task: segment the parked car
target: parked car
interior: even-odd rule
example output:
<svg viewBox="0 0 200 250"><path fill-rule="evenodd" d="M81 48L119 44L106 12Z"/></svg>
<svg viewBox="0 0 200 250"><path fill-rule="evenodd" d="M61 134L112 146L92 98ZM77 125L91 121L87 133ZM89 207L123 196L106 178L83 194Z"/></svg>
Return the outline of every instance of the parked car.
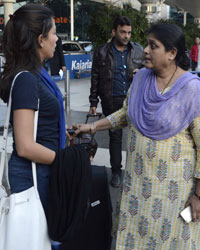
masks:
<svg viewBox="0 0 200 250"><path fill-rule="evenodd" d="M85 54L87 53L81 46L79 42L67 40L63 40L62 43L63 49L63 53L66 54L76 53L79 54Z"/></svg>

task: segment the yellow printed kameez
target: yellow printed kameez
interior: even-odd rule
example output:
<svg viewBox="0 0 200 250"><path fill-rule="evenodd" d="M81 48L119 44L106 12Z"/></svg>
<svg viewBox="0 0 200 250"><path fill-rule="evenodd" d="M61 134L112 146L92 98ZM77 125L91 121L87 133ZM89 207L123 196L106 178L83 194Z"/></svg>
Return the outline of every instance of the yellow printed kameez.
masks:
<svg viewBox="0 0 200 250"><path fill-rule="evenodd" d="M194 119L190 126L171 138L164 140L158 141L150 139L141 134L134 126L127 115L127 98L123 108L108 117L114 129L128 125L129 129L127 147L127 158L122 191L121 203L119 207L116 250L200 250L200 223L192 223L186 224L179 215L180 211L184 208L185 203L190 195L193 191L195 178L200 178L200 117Z"/></svg>

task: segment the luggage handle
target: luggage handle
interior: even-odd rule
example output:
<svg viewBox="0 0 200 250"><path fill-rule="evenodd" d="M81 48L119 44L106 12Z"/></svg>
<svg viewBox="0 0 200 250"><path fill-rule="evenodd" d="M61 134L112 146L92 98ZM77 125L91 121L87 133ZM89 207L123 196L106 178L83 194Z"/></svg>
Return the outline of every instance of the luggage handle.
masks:
<svg viewBox="0 0 200 250"><path fill-rule="evenodd" d="M102 115L102 113L98 113L92 114L88 113L86 116L86 119L85 124L87 124L89 118L94 118L98 117L98 119L99 121Z"/></svg>
<svg viewBox="0 0 200 250"><path fill-rule="evenodd" d="M75 129L71 128L72 129L67 129L67 131L69 134L70 135L74 135L75 131ZM79 133L77 136L77 138L82 138L82 134L85 134L83 133ZM92 134L91 137L91 142L93 139L95 134Z"/></svg>
<svg viewBox="0 0 200 250"><path fill-rule="evenodd" d="M71 128L72 129L67 129L67 131L69 134L70 135L74 135L75 131L75 129ZM84 133L79 133L77 136L79 143L80 145L82 136ZM89 142L92 142L94 138L94 135L96 134L92 134L91 137L91 141Z"/></svg>

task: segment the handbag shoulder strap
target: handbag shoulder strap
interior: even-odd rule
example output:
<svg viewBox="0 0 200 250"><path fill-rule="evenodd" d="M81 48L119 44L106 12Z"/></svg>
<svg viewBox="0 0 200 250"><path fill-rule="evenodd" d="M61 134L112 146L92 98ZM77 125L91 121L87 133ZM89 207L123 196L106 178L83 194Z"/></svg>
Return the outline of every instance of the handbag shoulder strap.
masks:
<svg viewBox="0 0 200 250"><path fill-rule="evenodd" d="M33 178L33 182L35 189L37 198L39 198L39 196L37 190L37 182L36 167L36 163L32 161L32 170ZM38 122L39 106L39 98L38 101L38 108L36 112L35 110L34 121L34 141L36 141L37 131Z"/></svg>
<svg viewBox="0 0 200 250"><path fill-rule="evenodd" d="M21 71L15 76L12 82L10 91L8 104L6 116L4 127L3 137L1 154L0 171L0 187L2 184L2 182L6 158L7 148L8 131L9 125L10 115L11 111L12 95L12 91L15 81L20 74L28 71ZM38 119L39 101L38 99L38 109L35 113L34 120L34 141L36 141L37 127ZM33 161L32 164L33 180L34 186L37 190L37 186L36 169L36 165Z"/></svg>

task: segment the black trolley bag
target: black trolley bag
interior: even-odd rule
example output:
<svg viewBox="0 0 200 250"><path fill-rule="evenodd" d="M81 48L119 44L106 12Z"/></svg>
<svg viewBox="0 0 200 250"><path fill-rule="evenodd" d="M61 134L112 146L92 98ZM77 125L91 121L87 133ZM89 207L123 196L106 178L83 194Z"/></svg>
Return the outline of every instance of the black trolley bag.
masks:
<svg viewBox="0 0 200 250"><path fill-rule="evenodd" d="M105 166L101 166L91 165L92 171L92 186L89 198L89 207L84 225L79 235L75 235L73 245L62 244L60 250L110 250L111 246L112 239L111 235L112 225L112 206L109 187L107 178L107 174ZM83 145L91 156L91 147L94 154L97 142L94 142L94 135L85 134L81 134L74 142L74 144L79 143ZM96 115L92 115L88 114L86 118L86 124L90 117L94 118L97 117L101 118L101 114L97 113Z"/></svg>
<svg viewBox="0 0 200 250"><path fill-rule="evenodd" d="M95 155L98 147L98 144L96 140L95 139L95 134L92 135L88 133L82 133L75 137L74 138L70 143L71 146L75 144L82 144L83 146L89 154L90 158L92 155L93 159ZM90 118L95 119L93 118L98 118L98 120L100 119L102 115L101 113L91 114L87 113L85 123L86 125L89 119ZM68 131L71 135L72 134L74 133L74 129L68 129Z"/></svg>

